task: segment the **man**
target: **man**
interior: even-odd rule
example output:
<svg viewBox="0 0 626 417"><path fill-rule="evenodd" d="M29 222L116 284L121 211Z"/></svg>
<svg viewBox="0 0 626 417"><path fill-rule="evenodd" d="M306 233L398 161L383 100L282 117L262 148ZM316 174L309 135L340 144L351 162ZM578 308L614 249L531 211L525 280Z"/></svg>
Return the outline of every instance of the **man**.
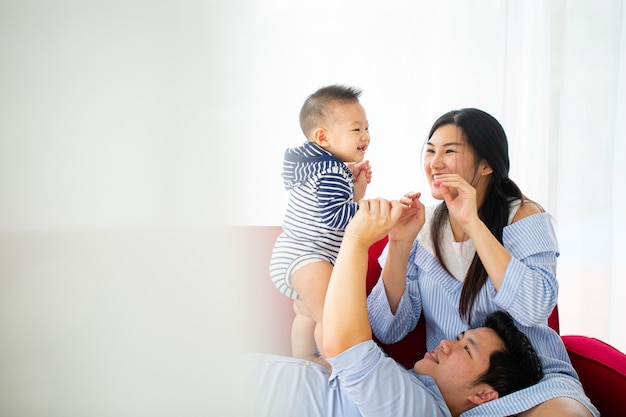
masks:
<svg viewBox="0 0 626 417"><path fill-rule="evenodd" d="M360 201L358 212L348 226L332 273L325 300L323 336L324 350L332 367L331 374L324 368L313 363L297 359L268 356L253 363L253 377L248 380L250 384L251 414L257 416L456 416L469 409L535 383L542 378L541 365L533 348L525 335L517 330L508 314L499 312L489 317L486 327L467 330L455 340L442 341L438 347L416 363L413 370L405 370L385 354L373 341L367 312L365 279L369 246L387 233L402 214L404 208L399 202L376 199Z"/></svg>

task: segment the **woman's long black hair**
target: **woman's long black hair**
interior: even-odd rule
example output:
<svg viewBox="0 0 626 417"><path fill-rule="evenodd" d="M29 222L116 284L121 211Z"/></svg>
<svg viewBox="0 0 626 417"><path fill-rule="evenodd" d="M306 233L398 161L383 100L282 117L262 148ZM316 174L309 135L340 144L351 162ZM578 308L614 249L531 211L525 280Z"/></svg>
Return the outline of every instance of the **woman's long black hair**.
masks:
<svg viewBox="0 0 626 417"><path fill-rule="evenodd" d="M477 171L481 161L485 161L492 170L484 201L478 210L479 217L501 244L503 229L508 223L510 202L515 199L523 200L524 196L519 188L508 176L510 166L507 137L501 124L492 116L481 110L472 107L448 112L435 121L428 136L429 140L439 127L450 124L459 127L462 131L466 141L473 151L475 156L475 167ZM459 302L459 313L464 320L471 324L471 316L476 298L487 279L487 273L477 253L472 261L465 278ZM444 268L449 271L443 261L440 246L443 227L449 216L447 205L443 201L435 210L431 227L431 234L435 251L435 255Z"/></svg>

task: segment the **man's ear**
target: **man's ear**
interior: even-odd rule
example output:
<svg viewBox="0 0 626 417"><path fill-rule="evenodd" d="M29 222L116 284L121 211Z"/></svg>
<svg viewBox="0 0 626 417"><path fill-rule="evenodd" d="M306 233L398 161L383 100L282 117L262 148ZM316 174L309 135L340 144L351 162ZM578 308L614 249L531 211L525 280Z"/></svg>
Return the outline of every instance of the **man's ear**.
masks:
<svg viewBox="0 0 626 417"><path fill-rule="evenodd" d="M478 405L497 399L499 396L498 392L494 390L490 387L486 387L486 388L471 395L470 400L471 403Z"/></svg>
<svg viewBox="0 0 626 417"><path fill-rule="evenodd" d="M321 127L317 127L313 132L313 139L315 143L319 146L323 148L329 147L329 143L326 129Z"/></svg>

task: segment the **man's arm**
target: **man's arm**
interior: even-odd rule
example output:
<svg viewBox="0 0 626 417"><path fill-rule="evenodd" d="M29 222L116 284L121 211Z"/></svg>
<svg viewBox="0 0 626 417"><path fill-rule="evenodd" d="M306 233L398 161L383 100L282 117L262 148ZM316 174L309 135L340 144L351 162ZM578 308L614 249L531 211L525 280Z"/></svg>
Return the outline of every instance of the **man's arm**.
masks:
<svg viewBox="0 0 626 417"><path fill-rule="evenodd" d="M329 357L333 357L364 341L372 339L372 333L369 321L366 300L366 278L369 247L375 242L385 236L401 215L403 206L398 202L381 199L374 200L360 200L358 211L347 227L331 277L326 295L323 314L323 340L325 353Z"/></svg>

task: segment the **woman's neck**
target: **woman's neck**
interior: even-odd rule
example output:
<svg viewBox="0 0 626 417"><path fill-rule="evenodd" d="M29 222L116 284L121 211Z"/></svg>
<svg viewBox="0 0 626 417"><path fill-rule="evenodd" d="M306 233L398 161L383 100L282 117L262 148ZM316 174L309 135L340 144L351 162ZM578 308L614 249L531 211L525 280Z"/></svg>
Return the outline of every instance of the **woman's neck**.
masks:
<svg viewBox="0 0 626 417"><path fill-rule="evenodd" d="M454 221L448 214L448 220L450 224L451 229L454 241L457 242L463 242L469 240L469 236L463 231L463 229L460 224Z"/></svg>

